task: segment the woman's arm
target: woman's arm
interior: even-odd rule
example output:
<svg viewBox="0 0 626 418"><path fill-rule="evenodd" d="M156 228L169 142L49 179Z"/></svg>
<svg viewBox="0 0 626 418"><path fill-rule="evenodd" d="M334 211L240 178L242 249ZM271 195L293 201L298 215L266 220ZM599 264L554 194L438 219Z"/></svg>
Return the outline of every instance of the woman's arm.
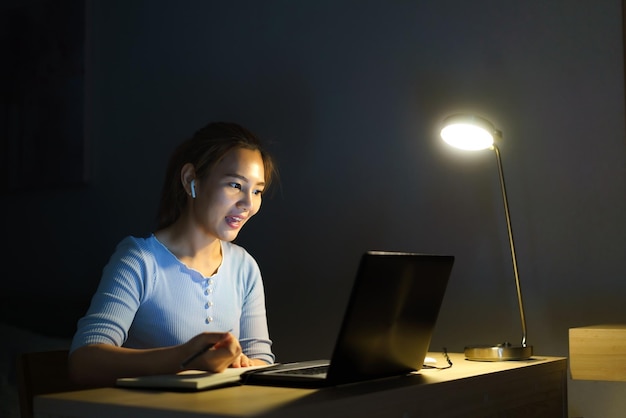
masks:
<svg viewBox="0 0 626 418"><path fill-rule="evenodd" d="M240 357L241 348L236 338L231 333L202 333L193 338L189 342L177 346L149 349L133 349L105 344L92 344L80 347L73 351L69 358L69 372L71 379L80 384L91 386L109 386L114 385L117 378L148 375L177 373L184 368L180 364L196 353L211 347L188 364L185 368L221 372L232 364Z"/></svg>
<svg viewBox="0 0 626 418"><path fill-rule="evenodd" d="M240 332L239 337L242 348L248 359L242 358L240 363L240 367L245 367L251 365L257 365L272 364L275 359L274 355L271 350L272 342L269 337L265 301L264 288L259 267L254 259L242 249L244 262L238 264L244 268L242 284L243 301L240 319ZM232 367L237 367L236 363Z"/></svg>

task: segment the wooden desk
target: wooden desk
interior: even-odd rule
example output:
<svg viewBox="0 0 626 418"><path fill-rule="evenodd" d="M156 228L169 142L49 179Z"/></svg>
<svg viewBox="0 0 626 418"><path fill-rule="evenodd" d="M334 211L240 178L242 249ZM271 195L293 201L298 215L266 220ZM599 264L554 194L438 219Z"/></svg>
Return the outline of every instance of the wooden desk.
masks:
<svg viewBox="0 0 626 418"><path fill-rule="evenodd" d="M425 369L413 375L318 390L254 386L237 386L200 392L186 393L114 388L97 389L38 396L34 401L35 418L81 417L88 418L112 417L116 418L253 417L314 417L318 418L373 417L558 417L567 418L567 362L565 358L535 356L528 361L487 363L466 361L462 354L450 354L454 367L444 370ZM440 354L431 353L441 365L446 363Z"/></svg>

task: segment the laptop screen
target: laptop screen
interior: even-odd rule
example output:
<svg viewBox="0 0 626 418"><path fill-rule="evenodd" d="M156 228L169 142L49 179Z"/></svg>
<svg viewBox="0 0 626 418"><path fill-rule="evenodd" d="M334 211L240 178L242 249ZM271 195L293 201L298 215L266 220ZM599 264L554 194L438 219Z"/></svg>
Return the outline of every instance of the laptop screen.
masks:
<svg viewBox="0 0 626 418"><path fill-rule="evenodd" d="M336 384L402 374L420 369L427 353L454 260L453 256L374 251L363 254L333 354L328 373L328 379Z"/></svg>

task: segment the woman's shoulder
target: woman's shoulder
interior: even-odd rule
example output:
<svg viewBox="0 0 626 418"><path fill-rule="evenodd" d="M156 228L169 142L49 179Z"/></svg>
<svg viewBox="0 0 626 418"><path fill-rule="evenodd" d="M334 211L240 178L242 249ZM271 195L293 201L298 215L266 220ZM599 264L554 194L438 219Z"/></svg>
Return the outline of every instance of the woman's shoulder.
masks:
<svg viewBox="0 0 626 418"><path fill-rule="evenodd" d="M117 248L128 248L149 249L153 249L158 242L155 236L152 234L145 237L139 237L131 235L125 237L121 239L117 245Z"/></svg>
<svg viewBox="0 0 626 418"><path fill-rule="evenodd" d="M229 261L230 264L235 265L252 265L256 266L256 261L252 255L243 247L232 242L222 241L222 247L224 251L225 255L224 259Z"/></svg>
<svg viewBox="0 0 626 418"><path fill-rule="evenodd" d="M243 247L239 245L232 242L222 241L222 248L226 254L233 257L237 257L252 258L249 252Z"/></svg>
<svg viewBox="0 0 626 418"><path fill-rule="evenodd" d="M116 253L123 255L132 255L143 258L150 258L154 257L157 258L163 255L167 250L158 240L153 234L146 237L128 236L124 237L116 246Z"/></svg>

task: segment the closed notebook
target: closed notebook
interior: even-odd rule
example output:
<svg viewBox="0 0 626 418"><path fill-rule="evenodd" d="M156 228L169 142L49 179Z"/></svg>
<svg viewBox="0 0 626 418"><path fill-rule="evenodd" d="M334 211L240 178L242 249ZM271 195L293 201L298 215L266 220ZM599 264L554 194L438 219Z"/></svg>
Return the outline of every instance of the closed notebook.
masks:
<svg viewBox="0 0 626 418"><path fill-rule="evenodd" d="M117 386L126 387L170 389L184 391L195 391L235 384L240 383L241 379L241 375L245 372L269 366L267 365L262 365L243 368L229 368L222 372L217 373L195 370L188 370L175 374L155 375L135 377L118 378L116 382Z"/></svg>

